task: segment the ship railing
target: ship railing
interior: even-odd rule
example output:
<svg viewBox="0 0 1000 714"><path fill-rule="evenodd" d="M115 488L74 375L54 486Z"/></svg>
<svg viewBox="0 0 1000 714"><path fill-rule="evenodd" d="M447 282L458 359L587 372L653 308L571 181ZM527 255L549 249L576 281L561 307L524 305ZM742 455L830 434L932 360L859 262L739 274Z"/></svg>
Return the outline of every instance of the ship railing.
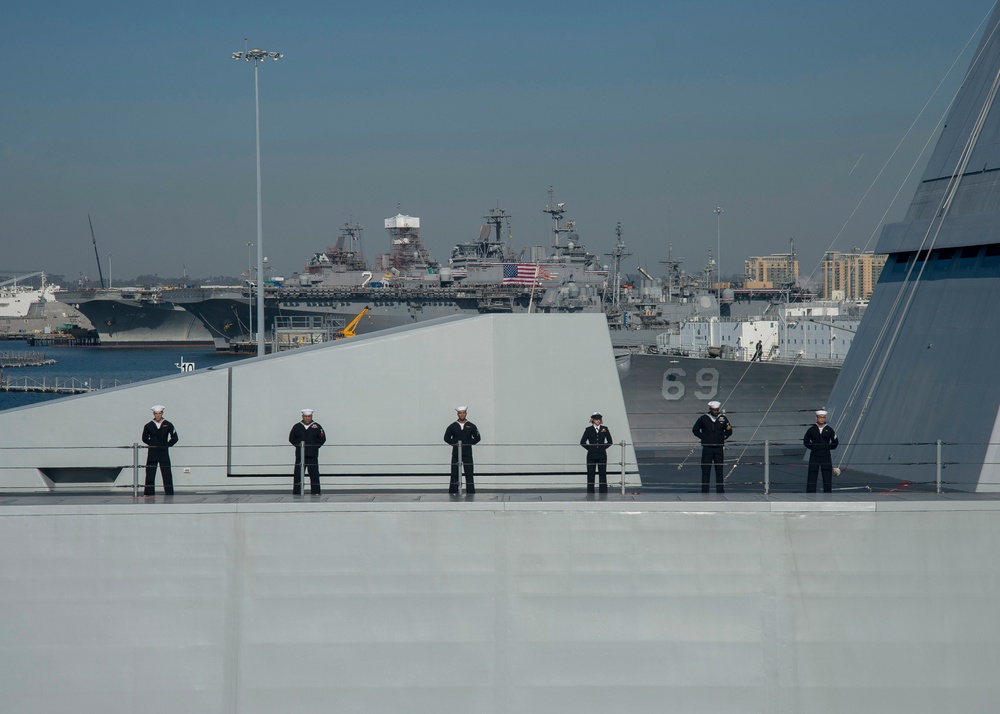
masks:
<svg viewBox="0 0 1000 714"><path fill-rule="evenodd" d="M42 447L0 446L0 492L11 490L129 490L139 496L145 484L148 448L142 443L111 446L57 445ZM444 443L381 443L341 444L332 439L319 450L318 462L323 490L422 492L449 489L452 447ZM173 481L179 491L291 491L296 452L288 442L257 444L177 444L169 449ZM528 444L482 443L473 447L475 486L482 490L572 490L586 487L586 452L577 442ZM642 485L630 442L613 443L607 451L607 480L610 489L623 494ZM156 492L162 492L162 476L156 471ZM464 468L460 462L460 488L465 489ZM303 480L308 488L308 470Z"/></svg>
<svg viewBox="0 0 1000 714"><path fill-rule="evenodd" d="M1000 490L1000 443L935 441L888 443L842 441L832 455L832 491L845 495L910 493L941 494L951 491ZM0 491L108 490L139 495L145 482L146 446L134 443L115 445L54 445L43 447L0 446ZM445 443L382 443L342 444L331 438L318 454L322 489L334 491L430 492L448 490L453 449ZM174 483L177 491L291 491L295 450L288 444L181 444L170 448ZM475 482L478 491L582 491L587 485L586 451L576 441L561 443L482 443L473 447ZM621 440L608 448L607 479L611 492L623 494L643 492L700 492L702 487L702 447L691 440L672 442L632 442ZM810 458L801 442L729 440L722 462L724 492L749 494L800 493L805 492ZM709 486L713 492L718 485L713 467ZM162 478L156 473L156 492L162 492ZM820 472L816 490L824 490ZM464 473L459 473L460 488L464 488Z"/></svg>
<svg viewBox="0 0 1000 714"><path fill-rule="evenodd" d="M837 449L831 452L833 491L843 493L867 493L886 494L904 491L943 494L948 490L969 491L986 488L1000 491L1000 443L980 442L950 442L942 440L915 442L878 442L841 440ZM810 453L801 441L740 441L732 438L726 443L723 462L724 486L726 491L764 493L806 491ZM639 441L634 444L644 489L699 490L702 485L702 446L694 440L674 441ZM717 484L714 465L711 470L710 489L715 492ZM820 472L818 490L823 491L823 480Z"/></svg>
<svg viewBox="0 0 1000 714"><path fill-rule="evenodd" d="M725 344L725 350L718 347L692 346L657 346L657 352L666 355L675 355L689 357L717 359L721 361L752 363L753 351L746 347L731 347ZM844 359L828 357L821 357L793 354L788 355L780 354L770 355L765 354L761 362L789 365L841 367Z"/></svg>

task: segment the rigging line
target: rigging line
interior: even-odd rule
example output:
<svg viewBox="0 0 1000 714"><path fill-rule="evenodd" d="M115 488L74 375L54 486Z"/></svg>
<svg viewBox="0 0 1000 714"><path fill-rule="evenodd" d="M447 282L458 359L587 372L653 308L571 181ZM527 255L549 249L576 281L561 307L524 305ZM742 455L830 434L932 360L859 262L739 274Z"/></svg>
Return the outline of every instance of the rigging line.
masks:
<svg viewBox="0 0 1000 714"><path fill-rule="evenodd" d="M913 270L917 262L915 258L908 269L901 288L897 294L889 312L889 317L896 316L885 321L876 341L876 345L881 344L888 329L894 324L894 329L887 348L882 351L882 359L869 388L864 405L861 409L855 429L859 427L873 396L877 384L884 370L889 356L898 338L902 323L912 304L916 291L928 262L927 257L935 245L945 220L949 213L959 186L984 125L987 116L1000 86L1000 71L998 71L986 100L960 157L956 173L951 177L933 221L929 225L917 250L917 257L923 252L925 259L920 264L916 279L911 281ZM880 350L872 350L864 369L866 373L875 355ZM906 300L900 310L900 301ZM860 386L860 378L856 386Z"/></svg>
<svg viewBox="0 0 1000 714"><path fill-rule="evenodd" d="M937 134L939 129L953 107L956 99L965 84L965 80L979 64L982 59L986 49L1000 28L1000 24L994 24L989 33L983 40L977 53L973 58L962 82L956 90L944 112L940 116L933 130L929 133L921 151L912 164L906 176L897 189L896 193L884 212L879 222L879 226L883 224L890 210L924 154L931 141ZM977 26L940 81L925 106L921 110L921 114L949 75L974 38L979 34L980 30L990 17L997 6L996 1ZM878 226L870 235L863 249L867 249L878 230Z"/></svg>
<svg viewBox="0 0 1000 714"><path fill-rule="evenodd" d="M750 438L744 445L743 450L737 460L723 479L724 483L735 470L750 444L762 426L764 420L766 419L790 378L795 369L800 364L801 356L797 356L785 379L773 398Z"/></svg>
<svg viewBox="0 0 1000 714"><path fill-rule="evenodd" d="M882 344L888 331L894 322L898 323L902 316L895 318L900 308L900 304L905 293L904 289L899 290L888 309L886 318L882 322L874 343L877 346ZM845 415L850 414L850 410L876 358L878 350L874 349L869 352L845 404ZM908 267L903 282L905 284L910 281L913 269L917 262L915 259ZM930 223L917 252L922 252L931 230ZM944 195L935 214L943 210ZM918 274L919 279L926 261L922 261L921 270ZM846 454L847 448L841 455L842 460Z"/></svg>
<svg viewBox="0 0 1000 714"><path fill-rule="evenodd" d="M753 363L752 361L747 364L747 366L734 386L729 392L730 397L734 393L749 371L752 367ZM680 471L693 454L698 445L696 444L681 461L677 467ZM727 395L726 402L721 403L720 413L724 413L725 403L729 400Z"/></svg>
<svg viewBox="0 0 1000 714"><path fill-rule="evenodd" d="M974 30L936 86L870 184L836 235L829 244L826 252L830 251L840 238L849 224L892 161L951 73L972 42L977 37L992 12L992 8ZM919 163L931 140L936 136L942 123L952 106L958 93L961 89L961 85L955 92L934 128L929 134L922 150L914 160L905 178L901 181L893 198L889 203L880 220L872 231L863 249L867 250L889 212ZM808 278L808 282L812 281L817 272L822 266L822 262L814 267ZM970 65L970 70L977 65L982 56L980 51ZM996 33L998 27L994 26L989 37ZM981 43L984 48L988 45L988 40Z"/></svg>
<svg viewBox="0 0 1000 714"><path fill-rule="evenodd" d="M876 352L874 349L868 356L865 363L862 368L858 379L855 383L845 405L847 411L849 410L875 357ZM889 310L887 319L883 322L882 327L876 339L875 344L877 345L881 343L891 323L890 317L896 313L903 295L905 291L901 290L896 296ZM960 165L967 165L968 160L968 156L971 156L971 147L974 146L976 133L975 127L978 126L981 132L981 123L978 121L974 128L959 160ZM940 217L944 209L948 191L948 186L942 196L942 201L939 205L934 217ZM927 232L921 242L920 250L922 250L932 229L933 221L929 224ZM911 265L907 272L904 283L911 279L913 265ZM981 58L983 53L981 51L974 60L972 66L973 67L978 63ZM996 33L998 26L995 24L990 33L990 39ZM949 186L950 188L957 177L953 176L949 178ZM841 455L841 460L846 456L846 448ZM986 46L989 42L983 42L982 47ZM985 116L981 115L980 119L984 120ZM960 177L962 172L958 172Z"/></svg>
<svg viewBox="0 0 1000 714"><path fill-rule="evenodd" d="M1000 70L998 70L969 137L964 147L955 172L950 178L939 208L927 229L888 316L893 316L905 294L905 301L897 317L892 320L886 319L875 345L880 344L889 325L895 323L887 348L881 351L881 360L867 391L864 403L854 424L849 442L853 440L867 411L900 333L903 322L910 309L928 262L928 258L935 245L953 204L962 180L1000 87ZM917 262L921 263L915 280L910 280ZM880 350L873 349L869 360ZM925 260L916 261L922 252ZM865 372L871 363L866 362ZM860 376L856 386L862 381ZM846 449L841 462L846 456Z"/></svg>

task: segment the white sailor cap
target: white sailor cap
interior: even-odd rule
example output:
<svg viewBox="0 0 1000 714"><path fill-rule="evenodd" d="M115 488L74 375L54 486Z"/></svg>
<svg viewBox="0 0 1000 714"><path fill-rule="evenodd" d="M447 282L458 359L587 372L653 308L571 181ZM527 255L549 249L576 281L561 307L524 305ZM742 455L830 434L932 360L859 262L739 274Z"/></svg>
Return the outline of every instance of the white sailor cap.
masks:
<svg viewBox="0 0 1000 714"><path fill-rule="evenodd" d="M721 407L721 403L717 401L710 401L707 405L709 409L720 409Z"/></svg>
<svg viewBox="0 0 1000 714"><path fill-rule="evenodd" d="M592 413L591 418L592 419L599 419L603 420L603 417L601 413L596 411Z"/></svg>
<svg viewBox="0 0 1000 714"><path fill-rule="evenodd" d="M151 406L151 411L155 413L158 412L163 412L166 408L162 405L158 405Z"/></svg>
<svg viewBox="0 0 1000 714"><path fill-rule="evenodd" d="M468 407L463 405L461 405L455 407L455 411L458 412L468 411Z"/></svg>
<svg viewBox="0 0 1000 714"><path fill-rule="evenodd" d="M310 415L309 416L313 415L314 411L313 409L302 409L300 413L304 416Z"/></svg>
<svg viewBox="0 0 1000 714"><path fill-rule="evenodd" d="M816 417L817 416L827 416L828 412L824 409L820 409L815 412Z"/></svg>

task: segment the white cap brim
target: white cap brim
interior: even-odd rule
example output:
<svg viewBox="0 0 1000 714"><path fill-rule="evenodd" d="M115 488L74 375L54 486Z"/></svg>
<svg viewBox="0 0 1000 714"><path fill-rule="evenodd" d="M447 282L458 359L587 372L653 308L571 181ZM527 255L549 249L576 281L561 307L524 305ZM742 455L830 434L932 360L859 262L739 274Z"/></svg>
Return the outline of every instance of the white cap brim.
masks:
<svg viewBox="0 0 1000 714"><path fill-rule="evenodd" d="M151 407L151 411L156 412L163 412L166 408L162 405L155 405Z"/></svg>

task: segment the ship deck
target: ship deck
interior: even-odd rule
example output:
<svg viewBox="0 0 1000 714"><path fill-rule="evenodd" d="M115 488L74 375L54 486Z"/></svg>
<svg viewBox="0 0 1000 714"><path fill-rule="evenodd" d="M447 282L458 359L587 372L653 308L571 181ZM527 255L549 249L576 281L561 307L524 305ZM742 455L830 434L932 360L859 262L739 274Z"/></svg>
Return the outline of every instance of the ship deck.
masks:
<svg viewBox="0 0 1000 714"><path fill-rule="evenodd" d="M759 493L706 494L669 492L588 494L568 491L492 491L479 489L476 494L456 497L436 492L398 492L384 493L334 491L318 496L294 496L284 492L220 492L198 491L148 497L119 493L68 492L0 494L0 514L21 508L42 513L103 511L107 508L118 510L173 509L194 513L200 510L221 512L288 510L321 511L343 511L530 510L539 508L560 511L587 510L647 512L663 511L696 512L716 511L753 512L825 511L1000 510L1000 492L983 493L957 492L941 493L900 490L888 492L802 493L763 494Z"/></svg>
<svg viewBox="0 0 1000 714"><path fill-rule="evenodd" d="M152 712L220 712L327 711L333 701L348 711L522 712L657 711L668 700L675 711L993 711L1000 690L989 669L1000 653L1000 626L995 616L1000 494L914 492L807 494L610 493L590 499L584 491L484 491L456 500L441 492L337 492L296 498L285 492L186 491L147 499L128 494L55 492L0 495L0 603L9 617L0 618L0 681L7 711Z"/></svg>

